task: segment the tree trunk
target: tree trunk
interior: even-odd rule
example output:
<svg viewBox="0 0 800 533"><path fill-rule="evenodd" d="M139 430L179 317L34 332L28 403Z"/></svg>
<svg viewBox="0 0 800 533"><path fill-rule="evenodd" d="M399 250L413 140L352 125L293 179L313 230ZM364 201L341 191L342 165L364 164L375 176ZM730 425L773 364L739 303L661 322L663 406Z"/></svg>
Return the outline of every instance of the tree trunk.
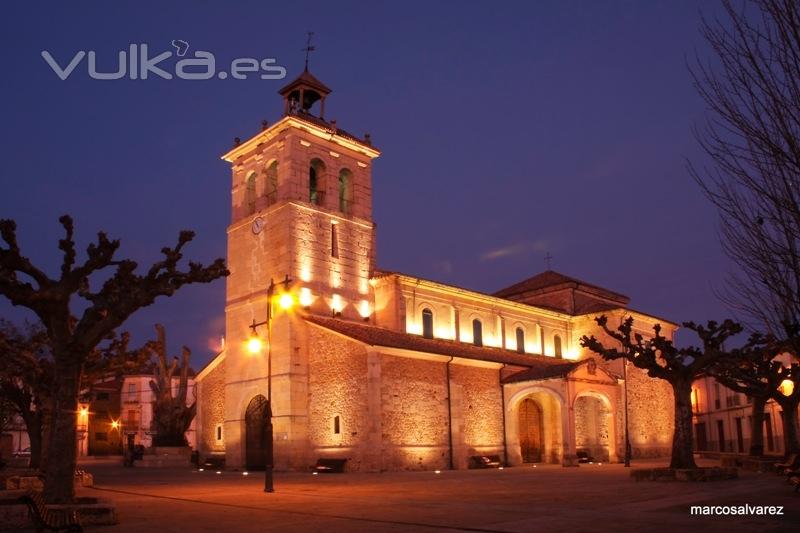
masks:
<svg viewBox="0 0 800 533"><path fill-rule="evenodd" d="M752 418L751 437L749 453L750 456L761 457L764 451L764 409L768 398L761 396L752 396Z"/></svg>
<svg viewBox="0 0 800 533"><path fill-rule="evenodd" d="M41 418L38 413L32 413L28 416L23 417L29 438L31 455L30 456L29 467L33 469L39 469L41 464L42 452L42 435Z"/></svg>
<svg viewBox="0 0 800 533"><path fill-rule="evenodd" d="M41 456L39 464L39 471L43 473L47 471L49 456L49 452L52 432L51 430L53 422L52 417L52 408L47 408L42 410L40 419L41 433Z"/></svg>
<svg viewBox="0 0 800 533"><path fill-rule="evenodd" d="M51 431L47 470L45 474L44 496L47 503L68 503L74 500L74 474L76 466L76 426L81 365L74 362L84 360L79 354L68 353L56 354L55 377L53 395L53 407Z"/></svg>
<svg viewBox="0 0 800 533"><path fill-rule="evenodd" d="M783 411L783 424L784 432L785 454L787 457L792 454L796 453L800 453L800 428L798 428L798 402L789 400L777 399Z"/></svg>
<svg viewBox="0 0 800 533"><path fill-rule="evenodd" d="M693 451L691 387L691 381L686 382L682 380L672 383L675 404L673 441L670 468L691 469L697 468L694 460Z"/></svg>

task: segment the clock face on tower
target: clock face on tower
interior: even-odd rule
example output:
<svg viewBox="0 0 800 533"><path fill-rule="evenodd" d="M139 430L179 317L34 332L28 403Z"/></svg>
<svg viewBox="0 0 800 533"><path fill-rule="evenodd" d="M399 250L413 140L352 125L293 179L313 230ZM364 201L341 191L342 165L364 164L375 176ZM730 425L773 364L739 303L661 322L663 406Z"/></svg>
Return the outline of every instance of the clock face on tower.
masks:
<svg viewBox="0 0 800 533"><path fill-rule="evenodd" d="M262 217L257 217L253 220L252 225L252 230L253 234L257 235L263 230L264 226L264 221Z"/></svg>

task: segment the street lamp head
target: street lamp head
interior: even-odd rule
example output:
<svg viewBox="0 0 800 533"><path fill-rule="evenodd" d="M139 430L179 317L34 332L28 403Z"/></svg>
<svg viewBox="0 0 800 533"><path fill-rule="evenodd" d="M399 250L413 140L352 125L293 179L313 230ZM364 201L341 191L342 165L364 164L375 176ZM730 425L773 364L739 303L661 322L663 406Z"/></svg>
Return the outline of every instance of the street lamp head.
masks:
<svg viewBox="0 0 800 533"><path fill-rule="evenodd" d="M279 305L282 309L287 310L293 307L294 303L294 298L291 293L287 292L283 292L280 296L278 300Z"/></svg>
<svg viewBox="0 0 800 533"><path fill-rule="evenodd" d="M81 407L80 412L81 416L88 416L88 408L84 406L85 407Z"/></svg>
<svg viewBox="0 0 800 533"><path fill-rule="evenodd" d="M248 351L252 354L256 354L260 353L263 347L263 343L261 339L254 333L248 340L246 344Z"/></svg>
<svg viewBox="0 0 800 533"><path fill-rule="evenodd" d="M789 379L784 379L779 388L781 392L785 396L791 396L794 390L794 382Z"/></svg>
<svg viewBox="0 0 800 533"><path fill-rule="evenodd" d="M120 424L118 420L113 420L111 424L112 429L118 429Z"/></svg>

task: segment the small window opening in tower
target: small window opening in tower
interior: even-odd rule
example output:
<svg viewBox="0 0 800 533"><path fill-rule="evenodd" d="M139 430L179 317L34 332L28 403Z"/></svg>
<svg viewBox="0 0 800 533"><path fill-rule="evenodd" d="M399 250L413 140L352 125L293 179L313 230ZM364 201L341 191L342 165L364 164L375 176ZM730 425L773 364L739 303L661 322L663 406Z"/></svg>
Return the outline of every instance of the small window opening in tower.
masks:
<svg viewBox="0 0 800 533"><path fill-rule="evenodd" d="M350 170L346 169L342 169L339 174L339 189L338 193L339 199L339 211L345 214L350 214L352 205L352 174Z"/></svg>
<svg viewBox="0 0 800 533"><path fill-rule="evenodd" d="M266 180L264 194L266 198L266 205L270 206L276 203L277 199L278 175L278 161L274 161L267 167L265 175Z"/></svg>
<svg viewBox="0 0 800 533"><path fill-rule="evenodd" d="M338 434L337 435L341 433L340 422L340 415L339 417L338 415L334 417L333 422L334 430L334 434Z"/></svg>
<svg viewBox="0 0 800 533"><path fill-rule="evenodd" d="M338 230L336 223L331 223L331 257L338 258L339 256Z"/></svg>
<svg viewBox="0 0 800 533"><path fill-rule="evenodd" d="M254 214L256 210L256 177L255 172L251 172L248 176L246 182L245 201L248 215Z"/></svg>

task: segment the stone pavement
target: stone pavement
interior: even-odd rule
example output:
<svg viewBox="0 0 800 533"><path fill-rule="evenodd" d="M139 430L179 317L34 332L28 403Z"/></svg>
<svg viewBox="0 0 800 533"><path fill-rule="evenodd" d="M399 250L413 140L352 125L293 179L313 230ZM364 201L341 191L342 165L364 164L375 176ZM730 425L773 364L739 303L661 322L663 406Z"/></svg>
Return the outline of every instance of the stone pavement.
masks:
<svg viewBox="0 0 800 533"><path fill-rule="evenodd" d="M222 472L163 469L127 469L114 465L85 465L95 475L95 488L83 492L115 501L121 524L105 529L110 532L278 531L283 532L328 531L579 531L638 530L675 531L693 528L704 531L800 531L800 498L782 478L773 474L743 473L739 480L703 483L634 482L621 464L583 465L577 469L546 465L487 470L353 474L312 475L308 473L277 473L275 481L276 493L263 493L263 473ZM784 517L730 516L705 517L689 516L689 505L783 505Z"/></svg>

